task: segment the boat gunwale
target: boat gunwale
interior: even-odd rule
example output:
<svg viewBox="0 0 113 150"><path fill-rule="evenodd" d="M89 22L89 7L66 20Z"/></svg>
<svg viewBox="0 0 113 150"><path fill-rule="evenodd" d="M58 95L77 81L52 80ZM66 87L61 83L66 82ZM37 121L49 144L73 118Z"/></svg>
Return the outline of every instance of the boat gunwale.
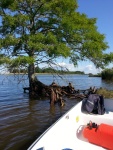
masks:
<svg viewBox="0 0 113 150"><path fill-rule="evenodd" d="M56 121L51 125L49 125L51 126L47 128L36 140L32 143L30 147L29 146L27 150L31 150L34 146L46 133L54 126L63 118L67 115L68 115L69 112L73 109L75 109L73 108L77 106L75 105L80 105L80 103L77 103L65 113ZM82 102L81 101L81 103L82 103Z"/></svg>
<svg viewBox="0 0 113 150"><path fill-rule="evenodd" d="M35 140L27 150L30 150L35 147L40 140L40 139L44 137L44 134L45 136L47 132L48 133L50 129L51 131L52 127L53 129L55 125L59 122L61 121L59 120L65 119L69 119L71 115L75 109L74 110L75 106L77 111L76 118L76 120L78 116L81 117L79 116L80 114L83 118L84 114L87 119L85 121L89 118L91 119L92 117L95 121L95 119L99 120L99 118L103 118L104 120L104 118L110 121L110 123L113 119L113 107L111 111L111 105L110 103L110 107L110 111L108 111L109 109L108 109L107 110L105 114L106 115L101 115L97 114L99 115L95 114L83 113L81 110L81 108L79 112L78 110L80 109L77 109L81 107L78 106L81 106L82 102L82 101L78 103L77 103L64 114L60 117L58 117L60 118L56 121L48 128ZM41 149L43 150L44 148L44 146L42 146ZM108 108L109 108L108 106L107 108ZM113 105L113 102L112 103ZM77 120L76 121L77 123ZM84 120L83 121L84 123Z"/></svg>

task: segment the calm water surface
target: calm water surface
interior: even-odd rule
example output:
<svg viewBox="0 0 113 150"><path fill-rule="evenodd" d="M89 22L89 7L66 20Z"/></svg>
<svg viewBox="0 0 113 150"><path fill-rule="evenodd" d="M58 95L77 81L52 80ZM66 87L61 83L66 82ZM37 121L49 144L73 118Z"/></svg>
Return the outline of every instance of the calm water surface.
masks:
<svg viewBox="0 0 113 150"><path fill-rule="evenodd" d="M26 82L22 76L4 75L0 75L0 150L26 150L37 137L42 133L53 123L67 111L78 102L76 99L66 99L66 105L62 108L60 107L56 104L54 107L50 107L49 100L50 99L40 100L29 100L28 94L23 92L23 87L29 86L26 78ZM76 90L77 89L87 89L91 86L94 86L98 88L100 87L104 87L108 89L113 90L113 83L110 83L104 82L98 77L89 77L86 75L66 75L64 79L58 78L56 78L51 75L38 75L38 79L44 83L48 85L52 83L54 79L59 85L66 85L69 83L67 82L72 82Z"/></svg>

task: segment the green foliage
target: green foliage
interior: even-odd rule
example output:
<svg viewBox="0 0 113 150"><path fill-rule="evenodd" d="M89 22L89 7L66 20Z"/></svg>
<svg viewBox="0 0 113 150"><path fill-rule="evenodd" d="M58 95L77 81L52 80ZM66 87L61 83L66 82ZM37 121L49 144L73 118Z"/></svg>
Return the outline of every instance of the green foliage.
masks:
<svg viewBox="0 0 113 150"><path fill-rule="evenodd" d="M5 61L5 64L10 64L10 59L9 58L4 56L4 54L0 54L0 65L4 64Z"/></svg>
<svg viewBox="0 0 113 150"><path fill-rule="evenodd" d="M2 8L6 8L10 6L14 1L15 0L6 1L8 0L1 0L0 4Z"/></svg>
<svg viewBox="0 0 113 150"><path fill-rule="evenodd" d="M102 79L106 80L110 80L111 81L112 80L113 82L113 68L111 69L107 69L103 70L101 74L102 78Z"/></svg>
<svg viewBox="0 0 113 150"><path fill-rule="evenodd" d="M111 63L113 62L113 53L111 52L110 54L106 54L105 53L104 58L106 62L106 64Z"/></svg>
<svg viewBox="0 0 113 150"><path fill-rule="evenodd" d="M11 60L12 67L13 66L19 66L19 65L23 66L27 64L31 64L34 63L35 59L34 61L34 58L26 56L20 56L16 58Z"/></svg>
<svg viewBox="0 0 113 150"><path fill-rule="evenodd" d="M105 36L99 33L96 26L96 18L89 18L84 14L80 14L77 10L78 6L77 4L77 0L19 0L17 1L13 0L7 1L9 0L0 0L0 11L2 24L1 22L0 27L0 54L5 54L5 58L10 59L9 64L13 66L21 66L26 65L27 67L31 64L35 63L39 64L44 62L49 63L53 63L57 58L61 57L68 58L69 56L71 62L75 65L77 65L78 61L90 59L97 67L102 67L107 64L111 61L110 55L105 54L105 50L109 47L105 41ZM0 63L6 63L5 59Z"/></svg>

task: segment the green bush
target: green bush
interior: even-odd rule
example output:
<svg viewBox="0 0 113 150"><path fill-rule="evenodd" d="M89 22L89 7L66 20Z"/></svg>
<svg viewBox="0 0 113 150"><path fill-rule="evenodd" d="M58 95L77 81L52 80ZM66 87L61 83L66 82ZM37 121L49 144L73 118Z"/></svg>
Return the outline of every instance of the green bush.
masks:
<svg viewBox="0 0 113 150"><path fill-rule="evenodd" d="M106 69L102 71L101 75L102 79L109 80L113 80L113 68L111 69Z"/></svg>

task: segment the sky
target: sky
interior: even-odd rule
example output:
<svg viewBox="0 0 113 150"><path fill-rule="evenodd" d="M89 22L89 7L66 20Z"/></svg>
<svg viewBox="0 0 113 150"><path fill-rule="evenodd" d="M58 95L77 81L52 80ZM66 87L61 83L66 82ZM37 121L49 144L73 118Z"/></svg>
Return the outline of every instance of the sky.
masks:
<svg viewBox="0 0 113 150"><path fill-rule="evenodd" d="M102 34L104 34L106 38L105 40L108 44L109 45L109 49L106 50L107 53L113 52L113 0L78 0L78 7L79 5L78 11L81 13L85 13L88 17L89 18L97 18L97 21L96 26L98 27L98 31ZM102 71L97 69L96 69L94 65L90 61L84 62L80 62L76 68L71 64L70 65L68 61L61 59L63 60L59 60L59 64L66 67L70 70L74 70L75 71L79 70L80 71L84 71L85 73L89 73L96 74ZM107 67L113 67L113 65L111 64Z"/></svg>

